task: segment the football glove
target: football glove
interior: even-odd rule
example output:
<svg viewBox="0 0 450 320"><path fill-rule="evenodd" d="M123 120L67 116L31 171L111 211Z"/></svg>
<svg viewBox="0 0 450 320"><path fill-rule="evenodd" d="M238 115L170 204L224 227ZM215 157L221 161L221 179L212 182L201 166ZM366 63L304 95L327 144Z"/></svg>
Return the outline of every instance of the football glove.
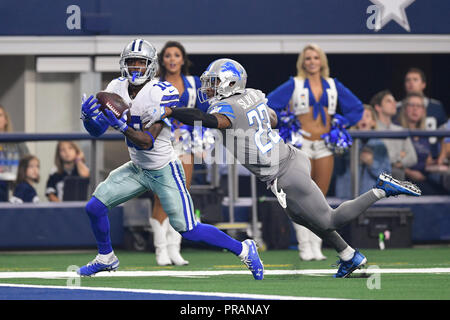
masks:
<svg viewBox="0 0 450 320"><path fill-rule="evenodd" d="M82 100L81 111L81 115L80 120L81 118L84 122L85 121L89 120L95 117L100 113L96 112L100 106L100 104L97 104L98 100L96 99L92 99L95 97L92 95L88 98L86 98L86 94L83 94Z"/></svg>
<svg viewBox="0 0 450 320"><path fill-rule="evenodd" d="M116 117L111 110L107 109L105 109L105 118L109 125L115 129L123 133L128 129L127 121L127 117L125 113L123 115L120 119L116 118Z"/></svg>
<svg viewBox="0 0 450 320"><path fill-rule="evenodd" d="M141 117L141 121L143 124L147 123L147 125L145 125L145 129L151 127L154 123L163 119L165 115L165 107L159 106L155 108L149 108L145 110Z"/></svg>

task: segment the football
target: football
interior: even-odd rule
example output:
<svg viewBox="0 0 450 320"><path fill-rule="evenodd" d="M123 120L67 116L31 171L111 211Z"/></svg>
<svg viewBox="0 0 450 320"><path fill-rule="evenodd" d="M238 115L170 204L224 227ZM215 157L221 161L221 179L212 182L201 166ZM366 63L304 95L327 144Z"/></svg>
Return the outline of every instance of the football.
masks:
<svg viewBox="0 0 450 320"><path fill-rule="evenodd" d="M96 98L101 107L98 109L104 113L106 109L108 109L113 112L113 113L118 119L122 117L125 112L126 115L129 111L129 105L124 101L122 97L115 93L106 92L102 91L96 94ZM127 116L127 121L128 120L128 114Z"/></svg>

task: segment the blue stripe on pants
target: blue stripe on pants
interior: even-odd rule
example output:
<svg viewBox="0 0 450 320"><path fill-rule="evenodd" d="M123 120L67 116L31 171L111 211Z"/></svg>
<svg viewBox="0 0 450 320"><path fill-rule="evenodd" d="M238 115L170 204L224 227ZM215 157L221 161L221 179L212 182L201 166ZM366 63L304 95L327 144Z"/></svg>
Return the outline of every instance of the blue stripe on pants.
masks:
<svg viewBox="0 0 450 320"><path fill-rule="evenodd" d="M169 163L171 168L173 177L177 185L178 189L180 193L183 209L186 225L187 230L193 229L189 222L189 216L187 212L187 206L185 200L184 193L183 195L183 190L181 186L181 184L176 175L175 169L173 163L171 162Z"/></svg>
<svg viewBox="0 0 450 320"><path fill-rule="evenodd" d="M196 220L194 216L194 212L189 196L188 198L189 211L191 222L192 220L193 228L196 224ZM178 173L181 179L182 176L179 163L177 163L176 168ZM186 187L185 183L182 183L182 186L186 195L189 195L189 193Z"/></svg>

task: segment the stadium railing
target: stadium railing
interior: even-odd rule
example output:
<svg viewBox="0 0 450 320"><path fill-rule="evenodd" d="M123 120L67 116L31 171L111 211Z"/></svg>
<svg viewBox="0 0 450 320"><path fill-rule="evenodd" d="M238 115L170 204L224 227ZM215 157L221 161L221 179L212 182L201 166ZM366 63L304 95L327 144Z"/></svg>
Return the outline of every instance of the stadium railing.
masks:
<svg viewBox="0 0 450 320"><path fill-rule="evenodd" d="M92 172L89 191L93 191L98 182L96 157L97 151L97 141L124 140L124 135L117 133L108 133L98 137L93 137L86 133L5 133L0 135L0 142L29 142L50 141L71 140L75 141L86 140L90 140L90 168ZM361 139L370 138L379 138L402 139L413 136L424 137L435 137L439 138L450 137L450 130L435 130L431 131L427 130L379 131L358 131L354 130L349 132L353 139L353 144L350 149L351 157L350 163L351 171L351 186L354 197L358 196L359 184L358 168L359 166L359 147ZM251 175L251 198L239 198L236 188L238 184L236 180L238 176L236 172L236 163L228 165L229 174L228 175L228 186L229 194L224 200L224 204L229 207L229 223L234 223L234 209L236 205L252 207L252 219L251 223L253 235L257 238L261 234L258 225L256 179L254 175ZM267 199L265 201L273 201L277 198ZM213 184L218 183L215 178Z"/></svg>
<svg viewBox="0 0 450 320"><path fill-rule="evenodd" d="M419 137L434 137L439 138L450 137L450 130L441 130L413 130L391 131L387 130L373 131L349 131L349 134L352 136L353 142L352 148L350 149L351 157L350 163L351 175L351 188L353 197L357 197L359 194L359 152L358 152L361 141L361 139L368 138L379 138L386 139L384 138L395 139L403 139L416 136Z"/></svg>

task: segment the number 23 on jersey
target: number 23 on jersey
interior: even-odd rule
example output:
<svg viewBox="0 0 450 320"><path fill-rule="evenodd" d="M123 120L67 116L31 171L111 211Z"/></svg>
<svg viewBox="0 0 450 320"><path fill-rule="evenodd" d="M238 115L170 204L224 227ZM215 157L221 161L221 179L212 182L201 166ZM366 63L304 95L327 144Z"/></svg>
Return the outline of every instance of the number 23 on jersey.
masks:
<svg viewBox="0 0 450 320"><path fill-rule="evenodd" d="M260 151L264 154L271 150L275 144L277 144L281 139L281 138L276 131L272 130L270 123L270 118L265 104L261 102L256 108L251 110L247 112L248 124L252 127L255 123L257 127L254 137L256 145ZM267 137L265 145L262 140L263 135Z"/></svg>

